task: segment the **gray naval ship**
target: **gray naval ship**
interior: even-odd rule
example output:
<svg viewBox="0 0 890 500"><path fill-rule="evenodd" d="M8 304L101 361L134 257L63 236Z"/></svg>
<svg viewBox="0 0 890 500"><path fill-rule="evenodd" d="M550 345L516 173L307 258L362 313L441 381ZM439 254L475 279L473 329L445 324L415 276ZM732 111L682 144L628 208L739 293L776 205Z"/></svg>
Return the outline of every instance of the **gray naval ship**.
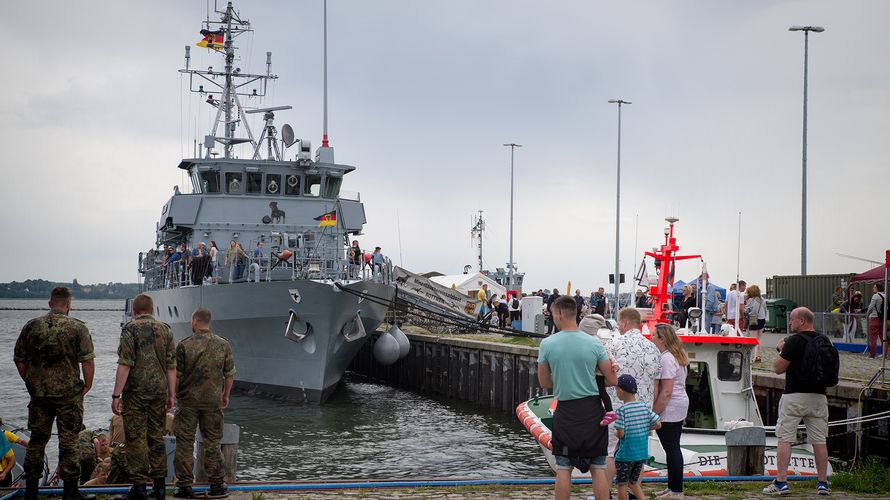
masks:
<svg viewBox="0 0 890 500"><path fill-rule="evenodd" d="M184 74L188 74L191 88L217 113L212 131L196 149L194 158L183 159L178 167L186 172L192 188L188 194L174 188L174 195L164 204L156 230L156 247L139 255L139 270L144 291L154 299L157 319L170 324L178 341L192 334L189 319L194 309L205 306L213 313L212 329L231 343L236 362L235 388L251 393L309 402L323 402L333 391L369 333L380 325L395 294L389 261L377 266L364 266L364 253L354 255L349 245L351 235L360 235L366 219L360 197L340 195L343 178L356 167L336 163L327 135L327 95L325 87L325 127L322 145L312 159L310 141L295 138L292 127L284 125L279 133L274 121L275 113L291 107L251 108L250 104L265 96L268 82L278 77L271 73L271 52L267 52L266 73L250 74L235 66L237 37L251 31L249 21L242 19L230 1L224 10L215 9L220 21L203 21L199 46L224 58L224 70L190 68L190 47L186 45ZM256 139L245 117L262 113L262 131ZM211 259L211 240L218 244L215 261ZM240 245L247 258L232 250Z"/></svg>

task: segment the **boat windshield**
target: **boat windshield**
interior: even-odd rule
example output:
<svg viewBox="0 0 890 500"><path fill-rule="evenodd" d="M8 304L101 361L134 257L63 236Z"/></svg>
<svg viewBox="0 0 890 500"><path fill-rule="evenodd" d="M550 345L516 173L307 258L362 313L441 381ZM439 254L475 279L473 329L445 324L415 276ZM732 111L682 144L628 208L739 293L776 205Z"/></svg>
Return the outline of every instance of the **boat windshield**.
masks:
<svg viewBox="0 0 890 500"><path fill-rule="evenodd" d="M220 193L219 180L219 173L212 171L209 171L200 173L202 192L207 193Z"/></svg>
<svg viewBox="0 0 890 500"><path fill-rule="evenodd" d="M321 175L306 175L305 182L304 195L309 196L319 196L320 192L321 182Z"/></svg>

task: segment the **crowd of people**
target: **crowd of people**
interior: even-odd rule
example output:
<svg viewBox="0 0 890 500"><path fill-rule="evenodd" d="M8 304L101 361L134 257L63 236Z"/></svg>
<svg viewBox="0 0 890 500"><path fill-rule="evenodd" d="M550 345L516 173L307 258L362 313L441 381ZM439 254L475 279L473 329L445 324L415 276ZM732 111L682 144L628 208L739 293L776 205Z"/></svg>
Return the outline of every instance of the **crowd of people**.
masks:
<svg viewBox="0 0 890 500"><path fill-rule="evenodd" d="M601 314L588 314L578 322L577 302L571 297L562 296L553 300L549 307L557 332L541 341L538 360L538 377L541 387L551 389L558 402L552 425L552 448L556 463L556 498L570 497L572 469L591 474L595 498L609 498L612 483L618 486L618 499L627 500L629 491L638 499L645 498L639 483L644 461L649 458L648 437L650 430L655 431L665 452L668 486L656 496L668 500L683 497L684 462L680 441L689 408L686 381L690 360L673 324L658 324L648 340L641 332L642 319L639 311L632 307L622 308L617 315L617 331L613 330ZM818 477L817 494L828 495L826 438L828 411L825 389L837 383L837 352L825 335L814 332L812 311L798 307L790 315L791 336L779 344L774 370L778 374L786 374L786 388L779 405L778 432L777 479L763 490L765 494L784 494L789 492L786 478L797 427L803 421L807 429L808 440L813 446ZM737 306L755 321L757 301L749 298L754 304ZM825 366L817 376L812 375L814 363ZM814 354L810 342L820 350Z"/></svg>
<svg viewBox="0 0 890 500"><path fill-rule="evenodd" d="M71 308L71 293L68 288L58 287L52 290L49 302L50 312L28 322L23 328L14 348L14 362L30 396L28 423L30 437L24 462L25 500L37 500L38 484L43 474L45 449L55 421L59 439L59 475L63 483L63 500L92 500L95 496L80 493L80 484L133 484L124 498L129 500L164 499L166 490L167 462L164 435L172 433L176 438L174 497L196 498L192 488L196 428L200 428L204 445L203 464L210 483L209 496L221 497L227 494L220 443L223 432L223 410L228 407L235 369L232 351L227 341L211 332L211 312L205 308L196 308L191 317L192 335L175 344L170 327L152 317L154 306L151 297L140 293L132 302L133 318L122 327L117 356L117 368L110 406L114 415L108 433L83 429L83 399L92 387L96 357L89 329L85 323L68 315ZM3 463L3 471L11 470L10 464ZM176 406L175 416L168 414ZM0 480L10 476L0 473Z"/></svg>
<svg viewBox="0 0 890 500"><path fill-rule="evenodd" d="M166 245L160 250L149 250L143 259L142 266L144 272L154 272L149 279L157 280L156 285L174 287L190 285L218 284L221 277L231 283L243 281L252 278L255 283L260 281L262 271L274 256L282 260L288 260L283 255L293 255L288 251L276 256L265 251L264 242L259 241L249 254L239 241L233 239L224 252L220 250L215 241L211 240L209 245L199 241L190 251L185 243ZM346 258L347 271L350 279L362 279L364 269L369 270L373 279L380 279L386 268L387 260L380 247L375 247L374 252L363 252L356 239L347 249Z"/></svg>

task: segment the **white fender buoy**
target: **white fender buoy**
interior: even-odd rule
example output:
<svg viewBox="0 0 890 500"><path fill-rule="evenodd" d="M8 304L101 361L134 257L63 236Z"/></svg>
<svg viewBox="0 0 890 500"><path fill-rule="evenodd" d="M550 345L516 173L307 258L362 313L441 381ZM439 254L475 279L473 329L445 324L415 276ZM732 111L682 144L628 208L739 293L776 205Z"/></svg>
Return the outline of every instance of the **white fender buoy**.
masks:
<svg viewBox="0 0 890 500"><path fill-rule="evenodd" d="M395 338L388 331L381 334L378 338L373 348L374 356L377 362L385 366L393 365L399 358L399 345Z"/></svg>
<svg viewBox="0 0 890 500"><path fill-rule="evenodd" d="M397 324L394 323L390 329L389 328L389 333L394 337L397 342L399 346L399 359L404 358L409 353L410 349L410 342L405 333L398 328Z"/></svg>

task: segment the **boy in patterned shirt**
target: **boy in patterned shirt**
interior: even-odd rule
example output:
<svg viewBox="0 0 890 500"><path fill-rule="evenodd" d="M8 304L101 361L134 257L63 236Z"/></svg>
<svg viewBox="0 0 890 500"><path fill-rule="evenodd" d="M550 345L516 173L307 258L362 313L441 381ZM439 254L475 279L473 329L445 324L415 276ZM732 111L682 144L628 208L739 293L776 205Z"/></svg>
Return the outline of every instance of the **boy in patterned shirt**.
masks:
<svg viewBox="0 0 890 500"><path fill-rule="evenodd" d="M616 410L617 416L615 423L619 444L618 450L615 455L616 471L616 477L615 481L618 486L618 499L623 500L628 500L628 486L637 499L645 499L641 486L640 476L644 461L649 458L648 447L648 437L650 429L656 429L660 428L659 416L643 403L636 400L637 385L633 375L623 374L618 377L616 393L624 404Z"/></svg>

